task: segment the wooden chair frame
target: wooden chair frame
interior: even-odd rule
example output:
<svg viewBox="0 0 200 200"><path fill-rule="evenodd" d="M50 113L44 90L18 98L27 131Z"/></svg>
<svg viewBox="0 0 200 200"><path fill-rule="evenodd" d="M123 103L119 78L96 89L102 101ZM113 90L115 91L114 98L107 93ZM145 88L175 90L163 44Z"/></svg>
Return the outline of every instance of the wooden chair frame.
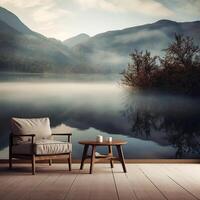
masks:
<svg viewBox="0 0 200 200"><path fill-rule="evenodd" d="M34 148L35 134L19 135L15 135L12 133L10 133L9 142L9 168L12 169L13 162L13 158L29 160L31 160L32 166L32 174L35 175L35 165L36 161L43 160L47 160L49 161L49 165L51 165L53 159L63 159L67 158L68 161L69 171L71 171L72 156L72 152L60 154L46 155L36 155L34 152ZM12 152L13 140L14 137L31 137L32 153L27 155L28 154L15 154ZM72 133L53 133L52 136L67 136L67 141L71 143L71 139Z"/></svg>

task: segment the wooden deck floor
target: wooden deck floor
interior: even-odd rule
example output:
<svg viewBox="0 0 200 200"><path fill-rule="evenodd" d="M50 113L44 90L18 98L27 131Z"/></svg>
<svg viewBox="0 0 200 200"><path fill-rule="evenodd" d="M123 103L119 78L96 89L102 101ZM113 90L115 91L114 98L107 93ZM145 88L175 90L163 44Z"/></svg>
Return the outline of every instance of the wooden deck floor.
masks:
<svg viewBox="0 0 200 200"><path fill-rule="evenodd" d="M79 164L73 164L73 172L66 171L68 165L64 164L53 164L51 167L46 164L36 164L37 175L33 176L30 173L30 165L26 164L15 164L15 168L11 171L8 170L7 164L0 164L0 200L7 200L66 200L70 199L79 200L105 200L110 199L131 200L144 199L161 200L168 199L177 200L200 199L200 164L127 164L128 173L124 174L122 171L121 165L115 163L115 168L111 169L108 164L96 164L92 175L88 174L88 169L89 167L86 163L84 171L79 171Z"/></svg>

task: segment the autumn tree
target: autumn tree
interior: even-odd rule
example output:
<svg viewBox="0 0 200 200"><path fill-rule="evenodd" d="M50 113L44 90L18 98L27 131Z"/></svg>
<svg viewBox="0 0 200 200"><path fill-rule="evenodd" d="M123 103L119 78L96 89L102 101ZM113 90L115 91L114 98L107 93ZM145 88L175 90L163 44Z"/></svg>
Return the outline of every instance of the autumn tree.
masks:
<svg viewBox="0 0 200 200"><path fill-rule="evenodd" d="M131 60L132 62L128 64L128 67L123 72L122 84L128 85L129 86L143 88L147 88L151 86L151 79L152 75L154 72L158 67L156 63L157 63L158 56L151 56L151 53L148 51L142 52L144 51L139 51L135 50L131 55L130 53Z"/></svg>
<svg viewBox="0 0 200 200"><path fill-rule="evenodd" d="M151 88L160 90L164 91L175 92L183 93L191 95L200 95L200 50L199 46L195 44L193 39L190 37L185 37L181 35L176 34L174 40L168 47L165 51L165 55L162 59L157 56L151 56L151 52L147 51L145 53L136 51L131 54L132 63L128 65L127 69L123 71L122 84L124 84L133 87L138 87L142 89Z"/></svg>

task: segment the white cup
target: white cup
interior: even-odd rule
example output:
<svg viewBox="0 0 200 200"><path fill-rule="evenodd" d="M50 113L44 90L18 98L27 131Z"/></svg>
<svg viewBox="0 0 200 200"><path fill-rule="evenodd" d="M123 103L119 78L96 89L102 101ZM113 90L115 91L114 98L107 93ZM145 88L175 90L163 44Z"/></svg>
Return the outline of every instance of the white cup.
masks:
<svg viewBox="0 0 200 200"><path fill-rule="evenodd" d="M99 135L96 137L96 141L99 142L103 142L103 136Z"/></svg>
<svg viewBox="0 0 200 200"><path fill-rule="evenodd" d="M112 137L108 137L107 140L107 142L112 142Z"/></svg>

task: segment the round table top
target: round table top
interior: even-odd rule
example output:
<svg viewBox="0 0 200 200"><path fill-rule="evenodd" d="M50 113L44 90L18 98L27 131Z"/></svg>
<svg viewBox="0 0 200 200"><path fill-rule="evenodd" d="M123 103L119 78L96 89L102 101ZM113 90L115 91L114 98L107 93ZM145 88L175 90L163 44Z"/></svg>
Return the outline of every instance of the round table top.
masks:
<svg viewBox="0 0 200 200"><path fill-rule="evenodd" d="M78 144L87 145L95 145L100 146L115 145L122 145L127 144L127 141L121 140L114 140L111 142L106 141L100 142L93 140L83 140L78 142L80 143Z"/></svg>

